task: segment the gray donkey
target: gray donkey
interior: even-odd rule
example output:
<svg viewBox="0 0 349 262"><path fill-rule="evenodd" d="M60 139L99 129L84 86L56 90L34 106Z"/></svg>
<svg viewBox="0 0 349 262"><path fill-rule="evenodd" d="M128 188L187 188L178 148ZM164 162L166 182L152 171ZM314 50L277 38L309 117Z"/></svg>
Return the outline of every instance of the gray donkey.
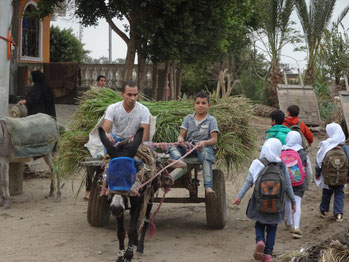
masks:
<svg viewBox="0 0 349 262"><path fill-rule="evenodd" d="M2 193L0 197L0 206L6 208L10 208L9 179L9 159L19 157L43 156L45 161L49 167L51 172L51 183L49 196L53 196L55 187L55 178L53 174L52 147L57 142L58 136L58 131L55 119L50 116L43 114L38 114L23 118L4 118L0 120L0 190ZM60 200L61 196L59 183L59 179L57 178L58 185L57 190L57 196L56 200ZM41 131L43 125L49 134L49 136L45 136ZM12 136L17 132L21 133L21 138L16 137L12 140ZM36 140L36 144L34 146L29 144L31 140ZM41 141L45 139L45 144ZM41 140L40 143L37 141Z"/></svg>

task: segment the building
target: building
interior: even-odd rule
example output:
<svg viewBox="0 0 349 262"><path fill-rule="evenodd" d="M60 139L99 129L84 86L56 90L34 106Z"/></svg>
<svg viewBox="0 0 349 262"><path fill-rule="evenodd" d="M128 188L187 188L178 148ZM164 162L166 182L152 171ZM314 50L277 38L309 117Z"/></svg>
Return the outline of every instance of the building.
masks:
<svg viewBox="0 0 349 262"><path fill-rule="evenodd" d="M36 69L42 69L42 64L50 62L50 21L53 16L52 15L48 16L43 19L39 19L35 17L26 15L31 11L35 10L40 0L15 0L12 2L13 6L13 15L11 31L13 39L16 45L11 58L10 94L22 95L27 92L26 86L30 85L30 72Z"/></svg>

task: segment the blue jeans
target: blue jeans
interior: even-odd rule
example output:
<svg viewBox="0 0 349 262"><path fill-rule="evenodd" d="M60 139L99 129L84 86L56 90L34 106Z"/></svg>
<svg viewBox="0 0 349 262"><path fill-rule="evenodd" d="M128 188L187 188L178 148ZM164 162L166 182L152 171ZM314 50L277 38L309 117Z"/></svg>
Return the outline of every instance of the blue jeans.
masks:
<svg viewBox="0 0 349 262"><path fill-rule="evenodd" d="M328 212L330 207L330 202L333 194L334 192L334 205L333 212L335 216L338 214L342 214L343 216L344 200L344 186L329 186L329 189L327 189L323 188L321 204L320 205L320 211L324 211Z"/></svg>
<svg viewBox="0 0 349 262"><path fill-rule="evenodd" d="M212 165L214 162L215 157L214 156L214 151L212 147L204 147L201 151L197 150L195 150L189 155L188 156L198 157L199 159L202 164L203 175L204 181L204 187L206 188L208 187L213 188L212 179ZM181 147L177 146L179 147L170 147L169 150L170 156L172 159L177 160L181 158L186 152L185 148Z"/></svg>
<svg viewBox="0 0 349 262"><path fill-rule="evenodd" d="M272 255L274 244L275 246L276 235L278 224L264 224L258 221L256 221L255 225L256 239L256 243L261 240L265 243L266 246L264 252L266 254ZM265 231L266 233L266 239L265 236Z"/></svg>

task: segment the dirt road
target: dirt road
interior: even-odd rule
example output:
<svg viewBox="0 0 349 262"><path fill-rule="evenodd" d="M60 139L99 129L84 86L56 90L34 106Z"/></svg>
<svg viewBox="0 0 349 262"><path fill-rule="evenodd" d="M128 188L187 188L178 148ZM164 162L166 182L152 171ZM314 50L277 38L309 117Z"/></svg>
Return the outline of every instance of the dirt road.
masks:
<svg viewBox="0 0 349 262"><path fill-rule="evenodd" d="M94 228L89 225L86 218L87 202L83 200L83 192L73 201L83 175L78 173L73 179L65 181L62 202L56 203L50 198L44 198L49 190L49 179L43 178L25 179L24 184L24 191L22 195L12 197L12 208L8 210L0 209L0 262L31 261L67 261L86 262L115 261L118 246L115 227L115 219L110 220L109 226L102 228ZM242 184L247 173L242 171L233 173L233 178L226 182L226 186L228 206L228 224L223 230L211 230L206 225L205 208L204 204L164 204L157 216L155 221L157 230L154 240L146 239L144 255L136 254L134 261L141 262L218 262L222 261L231 262L242 262L253 261L252 256L255 244L254 235L254 222L247 219L245 215L246 206L252 190L245 196L240 207L231 206L232 200ZM301 227L304 238L296 240L285 229L283 224L279 225L274 253L274 258L286 251L309 247L337 232L341 231L348 222L347 216L349 203L345 200L344 222L336 223L333 218L323 219L318 214L318 207L320 202L321 192L313 183L310 190L306 192L303 201ZM267 118L256 118L254 124L261 134L269 128ZM186 196L187 192L174 189L171 194ZM311 152L312 163L314 163L315 147ZM314 144L318 145L318 138ZM75 191L72 191L72 183Z"/></svg>

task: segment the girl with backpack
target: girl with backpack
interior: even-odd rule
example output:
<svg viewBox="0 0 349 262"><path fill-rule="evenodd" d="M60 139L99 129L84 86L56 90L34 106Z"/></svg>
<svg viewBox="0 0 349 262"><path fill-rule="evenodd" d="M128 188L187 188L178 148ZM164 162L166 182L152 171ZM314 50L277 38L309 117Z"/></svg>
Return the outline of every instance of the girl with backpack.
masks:
<svg viewBox="0 0 349 262"><path fill-rule="evenodd" d="M336 123L331 123L326 126L326 132L329 138L319 143L319 149L316 156L316 178L315 182L322 190L322 198L320 206L320 216L325 217L329 211L330 203L333 193L334 195L334 203L333 212L337 222L341 222L343 219L344 197L344 186L347 182L348 176L348 169L349 149L345 144L345 135L340 125Z"/></svg>
<svg viewBox="0 0 349 262"><path fill-rule="evenodd" d="M301 200L303 196L306 189L307 181L306 177L311 177L311 174L306 173L306 168L310 164L309 159L305 151L302 146L302 138L300 134L296 131L292 131L287 134L286 139L286 145L283 146L280 158L285 164L287 168L290 177L293 190L295 196L296 206L296 212L292 215L291 202L287 196L285 199L285 213L286 219L285 223L290 233L293 233L294 238L302 238L302 233L299 227L300 226L301 208ZM309 169L311 173L311 168Z"/></svg>
<svg viewBox="0 0 349 262"><path fill-rule="evenodd" d="M256 248L254 254L254 259L258 261L272 262L272 253L275 242L278 223L282 222L284 218L284 199L286 193L291 201L293 211L295 211L295 199L290 180L285 164L281 161L280 156L282 148L281 142L275 138L269 138L264 144L261 151L260 158L253 161L249 169L249 173L242 188L233 201L233 205L240 205L242 198L251 187L255 184L253 195L249 201L246 213L247 217L256 221L255 225L256 239Z"/></svg>

